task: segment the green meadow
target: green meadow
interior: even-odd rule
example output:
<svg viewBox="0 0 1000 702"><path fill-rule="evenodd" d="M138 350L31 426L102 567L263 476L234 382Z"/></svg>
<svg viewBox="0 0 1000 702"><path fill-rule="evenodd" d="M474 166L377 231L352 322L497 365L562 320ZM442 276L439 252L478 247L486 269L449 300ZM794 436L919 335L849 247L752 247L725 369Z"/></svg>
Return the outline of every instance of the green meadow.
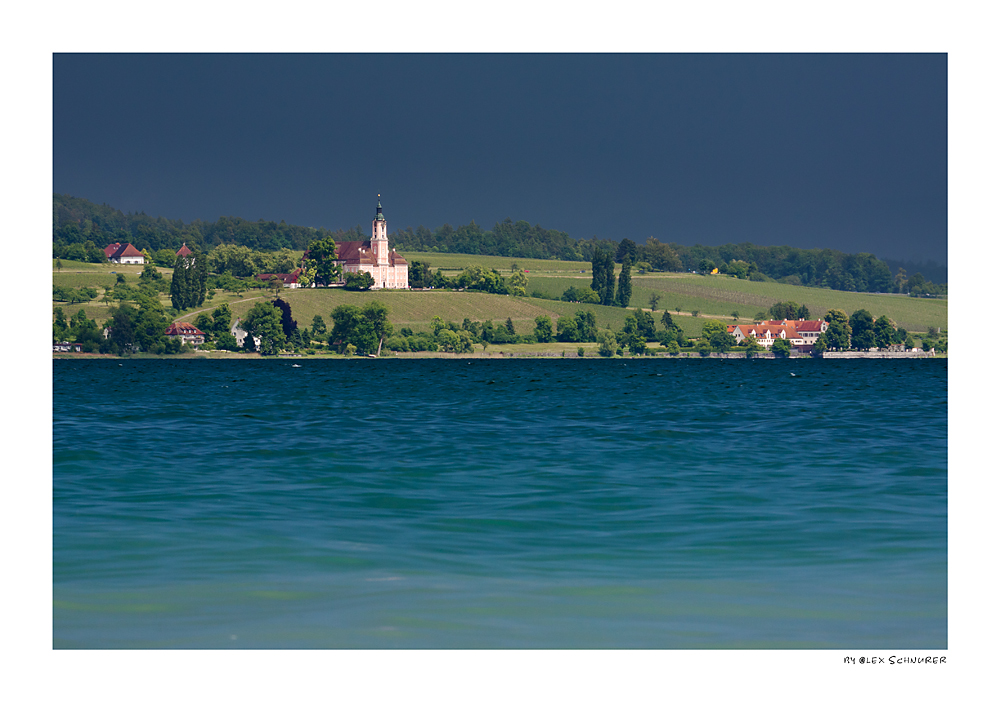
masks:
<svg viewBox="0 0 1000 702"><path fill-rule="evenodd" d="M342 304L361 305L376 298L390 307L390 321L397 327L409 327L415 331L428 330L433 317L459 322L466 318L475 321L491 320L502 323L510 316L518 333L530 333L536 316L547 315L554 319L584 309L594 312L599 327L620 330L629 311L619 308L564 302L557 299L568 287L587 288L591 283L590 263L583 262L400 251L408 261L425 261L449 275L456 275L467 266L480 265L509 275L514 264L527 271L529 297L517 298L471 291L405 291L379 290L352 292L337 288L285 289L280 296L289 302L299 325L309 325L317 313L328 321L331 310ZM650 297L658 295L656 317L658 322L663 310L669 310L688 336L699 335L704 318L718 318L731 321L735 311L741 323L749 323L757 313L766 313L775 302L790 300L808 307L812 318L822 317L831 307L850 312L864 308L876 316L885 315L909 331L922 332L933 326L947 331L947 300L914 298L898 295L848 292L686 273L650 273L643 275L633 270L631 307L650 309ZM115 271L124 273L131 284L141 271L140 267L63 261L59 270L53 265L53 284L66 287L94 287L100 294L96 300L77 304L57 303L69 317L81 308L100 323L110 316L110 306L103 302L103 287L115 285ZM235 294L218 291L197 310L186 310L175 318L191 320L201 311L210 310L225 302L238 317L258 301L272 298L273 294L264 289ZM161 295L161 302L170 309L169 296ZM160 267L160 272L169 277L173 271ZM530 297L533 292L546 297Z"/></svg>

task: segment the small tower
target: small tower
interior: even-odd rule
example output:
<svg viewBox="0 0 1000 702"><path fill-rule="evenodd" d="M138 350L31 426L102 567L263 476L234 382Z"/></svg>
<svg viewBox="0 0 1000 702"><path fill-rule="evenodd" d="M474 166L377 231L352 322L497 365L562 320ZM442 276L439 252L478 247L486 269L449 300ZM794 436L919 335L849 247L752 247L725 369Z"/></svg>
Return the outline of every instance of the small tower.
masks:
<svg viewBox="0 0 1000 702"><path fill-rule="evenodd" d="M383 266L388 265L389 250L386 227L386 221L382 213L382 207L380 201L380 193L378 197L377 211L372 223L372 229L371 248L376 257L379 266Z"/></svg>

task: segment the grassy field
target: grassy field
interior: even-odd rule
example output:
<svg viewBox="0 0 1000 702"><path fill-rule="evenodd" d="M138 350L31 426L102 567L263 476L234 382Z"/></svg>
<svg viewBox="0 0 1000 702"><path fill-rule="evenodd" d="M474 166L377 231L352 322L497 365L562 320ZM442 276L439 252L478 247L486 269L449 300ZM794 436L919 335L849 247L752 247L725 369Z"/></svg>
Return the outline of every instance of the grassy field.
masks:
<svg viewBox="0 0 1000 702"><path fill-rule="evenodd" d="M657 321L664 310L670 311L688 336L699 335L705 317L732 321L731 313L736 310L742 323L750 322L756 313L764 313L776 302L790 300L808 305L812 319L821 317L829 308L841 308L849 314L858 309L867 309L876 317L884 314L909 331L923 332L929 327L948 328L947 300L920 299L897 295L847 292L685 273L651 273L644 275L633 274L632 306L648 308L651 294L659 295ZM536 298L518 298L471 292L437 291L385 291L351 292L338 289L301 289L282 291L300 325L310 325L314 314L321 314L328 323L330 312L340 304L362 305L372 299L381 299L390 307L392 324L420 331L428 328L433 317L460 322L465 318L501 322L510 316L519 334L534 329L534 317L545 314L554 319L585 308L595 313L599 326L620 329L629 312L623 309ZM569 287L586 288L591 284L590 263L419 252L400 252L409 260L421 260L452 275L469 265L480 265L509 274L513 262L528 271L528 293L537 292L557 298ZM114 270L127 274L130 283L141 271L141 267L64 261L61 271L52 270L54 285L98 288L115 283ZM178 318L192 320L198 312L228 302L237 317L261 299L271 299L268 291L256 290L238 295L220 292L194 312L186 312ZM100 322L110 317L110 309L100 299L80 304L52 303L71 315L81 308ZM164 306L169 308L169 297L161 296ZM169 278L171 269L159 268ZM691 316L696 309L700 317Z"/></svg>

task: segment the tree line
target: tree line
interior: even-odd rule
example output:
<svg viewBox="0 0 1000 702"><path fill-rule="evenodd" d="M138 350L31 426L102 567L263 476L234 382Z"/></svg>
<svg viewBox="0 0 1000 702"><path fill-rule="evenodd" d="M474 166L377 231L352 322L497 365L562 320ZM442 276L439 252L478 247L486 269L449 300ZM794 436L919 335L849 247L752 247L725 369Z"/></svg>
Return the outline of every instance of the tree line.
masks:
<svg viewBox="0 0 1000 702"><path fill-rule="evenodd" d="M390 245L400 250L459 253L526 258L592 261L596 248L613 250L618 264L628 256L639 274L650 270L718 272L754 280L772 280L798 285L864 292L900 292L898 282L887 264L869 253L849 254L830 249L803 249L787 246L760 246L748 243L715 246L666 244L651 236L641 245L627 239L575 239L565 232L506 218L487 231L474 221L456 228L447 223L432 231L423 225L397 230L389 235ZM105 204L98 205L81 198L57 194L53 195L53 257L103 263L103 247L114 241L129 241L161 266L173 266L172 254L183 244L209 251L223 245L242 247L259 252L304 250L325 237L337 242L369 238L360 226L336 231L261 220L253 222L236 217L221 217L214 222L169 220L140 213L126 214ZM933 284L930 274L915 272L912 288L919 295L945 295L947 286ZM286 264L277 261L234 276L246 276L262 272L285 272ZM934 273L946 275L941 267L934 266Z"/></svg>

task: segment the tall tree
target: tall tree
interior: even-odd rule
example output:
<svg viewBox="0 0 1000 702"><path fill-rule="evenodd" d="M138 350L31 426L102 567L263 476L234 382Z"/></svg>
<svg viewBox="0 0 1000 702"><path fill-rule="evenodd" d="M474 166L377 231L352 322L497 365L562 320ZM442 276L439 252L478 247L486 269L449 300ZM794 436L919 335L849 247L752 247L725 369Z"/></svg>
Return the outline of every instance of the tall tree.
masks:
<svg viewBox="0 0 1000 702"><path fill-rule="evenodd" d="M624 238L618 245L615 255L615 262L622 263L627 256L634 261L638 258L638 248L636 243L628 238Z"/></svg>
<svg viewBox="0 0 1000 702"><path fill-rule="evenodd" d="M181 257L177 257L172 276L170 288L170 295L172 307L179 311L188 308L189 290L189 281L187 259Z"/></svg>
<svg viewBox="0 0 1000 702"><path fill-rule="evenodd" d="M614 286L614 263L613 256L610 251L599 246L594 249L592 257L592 282L591 287L600 297L600 305L613 305L615 301Z"/></svg>
<svg viewBox="0 0 1000 702"><path fill-rule="evenodd" d="M619 276L616 297L616 305L624 308L628 306L632 295L631 272L631 265L632 259L627 256L623 260L621 270Z"/></svg>

